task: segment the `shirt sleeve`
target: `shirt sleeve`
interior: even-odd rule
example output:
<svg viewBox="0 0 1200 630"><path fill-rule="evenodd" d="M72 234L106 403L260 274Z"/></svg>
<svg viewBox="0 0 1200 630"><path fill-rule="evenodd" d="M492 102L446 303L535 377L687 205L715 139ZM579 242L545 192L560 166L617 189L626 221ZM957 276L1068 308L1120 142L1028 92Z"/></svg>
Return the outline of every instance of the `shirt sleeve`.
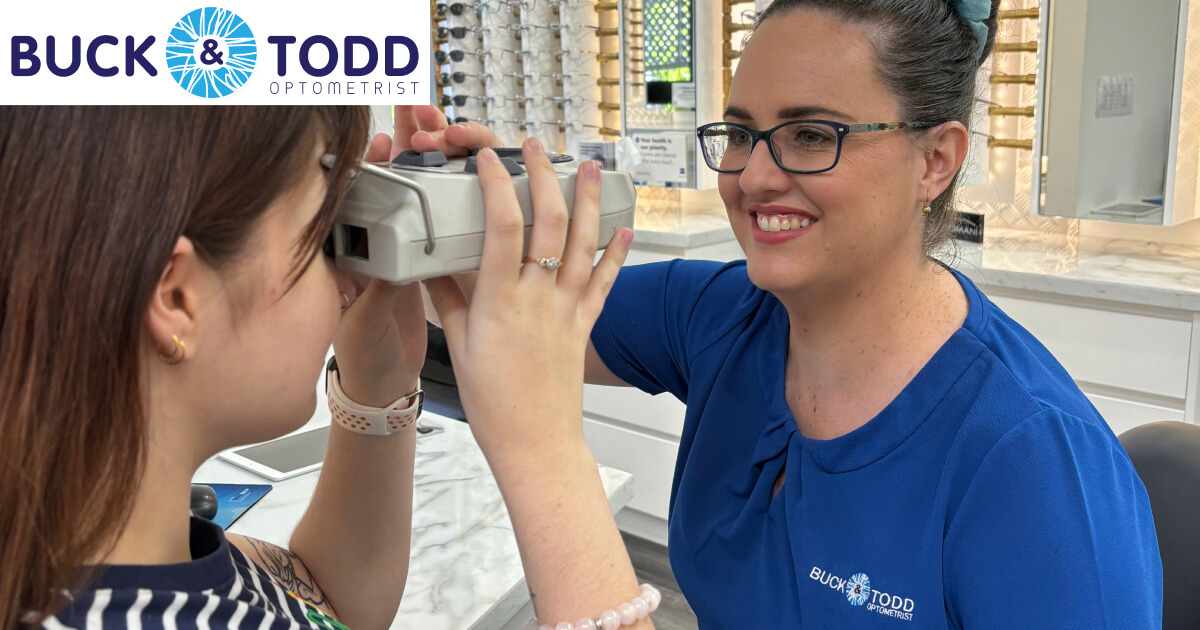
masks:
<svg viewBox="0 0 1200 630"><path fill-rule="evenodd" d="M669 392L681 400L686 400L689 375L687 344L691 319L701 295L724 264L716 262L675 260L668 262L629 266L622 268L591 335L592 344L607 368L626 383L652 394Z"/></svg>
<svg viewBox="0 0 1200 630"><path fill-rule="evenodd" d="M946 532L943 561L947 613L960 629L1055 628L1140 629L1161 627L1162 595L1162 569L1148 495L1123 449L1104 427L1050 410L1025 420L1002 437L983 460Z"/></svg>

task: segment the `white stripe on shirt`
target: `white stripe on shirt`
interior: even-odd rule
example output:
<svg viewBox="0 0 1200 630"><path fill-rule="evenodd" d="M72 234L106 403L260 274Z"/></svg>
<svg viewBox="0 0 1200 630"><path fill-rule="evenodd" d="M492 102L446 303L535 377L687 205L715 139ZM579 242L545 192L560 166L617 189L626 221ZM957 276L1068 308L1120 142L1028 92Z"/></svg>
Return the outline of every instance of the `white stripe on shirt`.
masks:
<svg viewBox="0 0 1200 630"><path fill-rule="evenodd" d="M234 570L235 578L229 592L226 597L232 600L237 600L243 588L243 582L241 578L240 572L237 567L236 562L234 565Z"/></svg>
<svg viewBox="0 0 1200 630"><path fill-rule="evenodd" d="M176 618L179 611L184 605L188 596L186 592L176 592L173 600L164 613L163 622L163 626L164 630L177 630Z"/></svg>
<svg viewBox="0 0 1200 630"><path fill-rule="evenodd" d="M199 614L196 620L197 630L210 630L209 621L212 614L216 609L221 601L220 597L209 595L207 597L208 601Z"/></svg>
<svg viewBox="0 0 1200 630"><path fill-rule="evenodd" d="M92 592L93 600L86 617L86 626L87 630L103 630L104 626L103 620L104 612L111 601L112 595L112 589L99 589Z"/></svg>
<svg viewBox="0 0 1200 630"><path fill-rule="evenodd" d="M234 612L230 618L227 627L231 630L239 630L241 622L248 610L248 606L246 602L238 601Z"/></svg>
<svg viewBox="0 0 1200 630"><path fill-rule="evenodd" d="M270 627L275 619L275 615L264 607L261 609L264 611L262 619L260 624L258 630L269 630Z"/></svg>
<svg viewBox="0 0 1200 630"><path fill-rule="evenodd" d="M138 589L136 598L133 604L127 612L126 617L126 622L127 630L141 630L142 626L141 619L142 612L152 599L153 593L150 589Z"/></svg>
<svg viewBox="0 0 1200 630"><path fill-rule="evenodd" d="M279 614L290 614L290 609L288 605L288 597L277 582L273 580L271 580L274 592L277 598L279 607Z"/></svg>
<svg viewBox="0 0 1200 630"><path fill-rule="evenodd" d="M257 600L260 593L263 597L263 603L266 604L270 602L266 597L266 593L258 576L258 572L253 564L247 566L247 572L249 572L254 589L255 598L251 603L255 606L258 602ZM266 608L265 604L263 607Z"/></svg>

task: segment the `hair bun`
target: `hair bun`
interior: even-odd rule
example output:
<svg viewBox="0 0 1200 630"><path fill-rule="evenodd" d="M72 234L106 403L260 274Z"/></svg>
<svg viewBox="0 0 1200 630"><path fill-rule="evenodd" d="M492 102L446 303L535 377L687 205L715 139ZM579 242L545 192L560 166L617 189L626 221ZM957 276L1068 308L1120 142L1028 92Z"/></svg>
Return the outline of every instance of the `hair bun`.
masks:
<svg viewBox="0 0 1200 630"><path fill-rule="evenodd" d="M989 42L992 38L992 30L987 23L992 16L994 7L998 0L946 0L954 8L962 20L974 33L978 42L978 47L976 53L976 59L982 61L985 52L990 48Z"/></svg>

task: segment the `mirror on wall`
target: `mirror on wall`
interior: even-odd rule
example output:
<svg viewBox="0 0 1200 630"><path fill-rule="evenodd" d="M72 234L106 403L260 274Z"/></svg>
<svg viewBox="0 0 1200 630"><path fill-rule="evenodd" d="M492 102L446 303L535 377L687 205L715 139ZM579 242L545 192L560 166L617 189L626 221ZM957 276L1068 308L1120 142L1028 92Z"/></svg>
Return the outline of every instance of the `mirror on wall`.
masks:
<svg viewBox="0 0 1200 630"><path fill-rule="evenodd" d="M1040 164L1040 176L1033 176L1034 212L1041 215L1170 226L1194 218L1197 144L1190 133L1184 147L1179 141L1181 125L1200 112L1184 110L1185 74L1195 74L1195 63L1187 63L1189 0L1043 0L1039 47L1044 52L1039 63L1034 164Z"/></svg>
<svg viewBox="0 0 1200 630"><path fill-rule="evenodd" d="M697 82L695 58L695 18L692 0L626 0L626 6L637 19L627 28L625 38L626 58L632 60L625 74L625 133L638 148L641 160L632 170L635 184L669 188L697 188L699 175L695 135L697 120Z"/></svg>

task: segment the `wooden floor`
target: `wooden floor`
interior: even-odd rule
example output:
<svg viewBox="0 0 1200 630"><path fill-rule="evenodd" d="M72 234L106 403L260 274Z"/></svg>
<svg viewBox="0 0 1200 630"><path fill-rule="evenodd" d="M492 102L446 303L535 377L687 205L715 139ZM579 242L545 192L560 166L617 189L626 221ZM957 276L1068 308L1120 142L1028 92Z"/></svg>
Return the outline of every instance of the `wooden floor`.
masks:
<svg viewBox="0 0 1200 630"><path fill-rule="evenodd" d="M652 616L656 630L694 630L698 627L696 617L680 591L671 571L666 548L655 543L628 534L622 533L627 549L640 582L650 583L659 589L662 595L662 601L659 608Z"/></svg>

